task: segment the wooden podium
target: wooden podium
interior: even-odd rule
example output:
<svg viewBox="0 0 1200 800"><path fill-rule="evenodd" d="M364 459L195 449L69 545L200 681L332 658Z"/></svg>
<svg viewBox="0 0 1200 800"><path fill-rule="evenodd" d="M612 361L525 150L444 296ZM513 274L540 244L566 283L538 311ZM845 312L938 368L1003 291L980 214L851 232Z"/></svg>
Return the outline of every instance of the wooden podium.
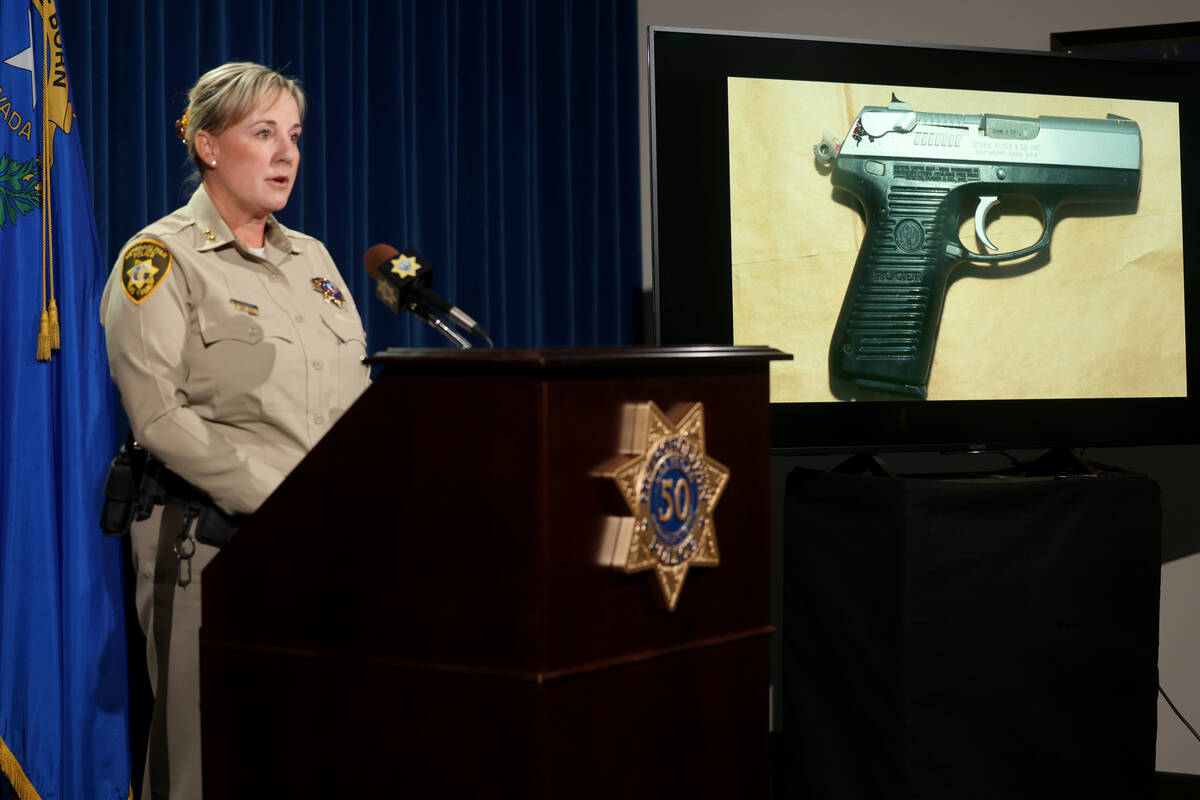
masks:
<svg viewBox="0 0 1200 800"><path fill-rule="evenodd" d="M769 348L715 347L589 350L401 351L372 357L383 370L374 383L204 572L201 654L204 778L207 797L764 797L768 794L769 360L789 357ZM707 453L732 472L714 515L721 564L690 569L673 613L661 602L654 572L625 574L611 567L612 523L630 514L613 481L594 472L621 452L623 409L649 401L665 410L703 402Z"/></svg>

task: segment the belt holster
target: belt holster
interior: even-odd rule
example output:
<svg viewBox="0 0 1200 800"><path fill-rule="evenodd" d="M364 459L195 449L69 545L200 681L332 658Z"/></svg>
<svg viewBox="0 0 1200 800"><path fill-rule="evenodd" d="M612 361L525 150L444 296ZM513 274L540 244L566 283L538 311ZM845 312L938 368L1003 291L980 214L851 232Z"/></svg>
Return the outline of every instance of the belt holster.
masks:
<svg viewBox="0 0 1200 800"><path fill-rule="evenodd" d="M228 514L221 510L208 495L179 476L135 441L131 433L112 461L105 487L105 502L101 513L100 526L104 535L119 536L127 534L133 521L148 519L155 505L176 505L199 510L195 518L195 537L198 541L218 548L224 546L249 519L248 515ZM184 528L192 521L190 513Z"/></svg>

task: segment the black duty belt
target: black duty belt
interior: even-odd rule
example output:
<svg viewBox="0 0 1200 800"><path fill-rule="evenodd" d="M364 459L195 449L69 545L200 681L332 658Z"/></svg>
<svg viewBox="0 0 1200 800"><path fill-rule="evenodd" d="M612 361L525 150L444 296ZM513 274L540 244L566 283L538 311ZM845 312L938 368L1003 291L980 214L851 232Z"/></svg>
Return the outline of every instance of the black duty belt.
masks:
<svg viewBox="0 0 1200 800"><path fill-rule="evenodd" d="M185 525L195 522L195 538L200 542L218 547L224 546L249 519L248 515L228 514L221 510L206 493L186 481L136 442L131 435L111 462L105 489L105 502L101 513L100 526L104 535L119 536L127 534L133 521L149 519L155 505L178 505L188 510Z"/></svg>

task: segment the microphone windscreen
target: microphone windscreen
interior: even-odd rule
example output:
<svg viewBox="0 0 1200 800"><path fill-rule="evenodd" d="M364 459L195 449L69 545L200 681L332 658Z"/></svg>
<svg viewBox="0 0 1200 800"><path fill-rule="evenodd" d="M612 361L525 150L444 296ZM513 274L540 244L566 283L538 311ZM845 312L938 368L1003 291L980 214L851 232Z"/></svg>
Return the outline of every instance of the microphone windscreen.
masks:
<svg viewBox="0 0 1200 800"><path fill-rule="evenodd" d="M370 247L364 256L364 266L369 275L373 278L379 280L379 267L400 255L399 251L391 245L381 243Z"/></svg>

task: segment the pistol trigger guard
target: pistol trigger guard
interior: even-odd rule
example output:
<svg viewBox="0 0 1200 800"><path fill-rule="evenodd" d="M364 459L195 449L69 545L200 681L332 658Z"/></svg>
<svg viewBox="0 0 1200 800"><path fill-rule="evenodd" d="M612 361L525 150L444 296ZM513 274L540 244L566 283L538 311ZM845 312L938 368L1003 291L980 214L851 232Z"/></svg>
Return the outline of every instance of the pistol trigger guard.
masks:
<svg viewBox="0 0 1200 800"><path fill-rule="evenodd" d="M1043 223L1044 227L1043 238L1048 245L1054 221L1055 215L1062 201L1061 199L1054 199L1042 205L1043 215Z"/></svg>
<svg viewBox="0 0 1200 800"><path fill-rule="evenodd" d="M967 250L963 259L972 261L986 263L994 263L1022 258L1037 253L1050 245L1051 233L1054 222L1054 218L1059 206L1062 202L1061 198L1055 198L1041 203L1043 219L1043 233L1039 240L1033 245L1010 252L998 253L977 253ZM985 201L996 199L989 197L981 197L976 217L977 234L982 244L993 249L998 249L987 240L979 226L983 217L994 203L985 206Z"/></svg>
<svg viewBox="0 0 1200 800"><path fill-rule="evenodd" d="M986 216L991 209L999 203L999 198L996 196L981 196L975 214L975 231L977 240L981 243L988 249L992 251L997 251L1000 249L988 239L985 229L986 225Z"/></svg>

